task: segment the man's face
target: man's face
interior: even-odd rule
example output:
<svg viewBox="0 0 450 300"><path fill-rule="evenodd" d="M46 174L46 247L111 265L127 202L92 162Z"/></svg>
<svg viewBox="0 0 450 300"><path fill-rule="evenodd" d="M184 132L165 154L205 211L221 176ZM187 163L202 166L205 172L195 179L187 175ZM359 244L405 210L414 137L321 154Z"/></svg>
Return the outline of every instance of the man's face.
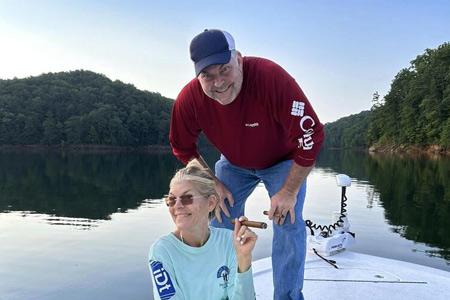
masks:
<svg viewBox="0 0 450 300"><path fill-rule="evenodd" d="M226 64L218 65L212 65L206 68L199 74L198 79L199 80L203 90L206 95L224 105L232 103L236 99L241 89L243 80L242 61L242 56L238 51L235 56Z"/></svg>

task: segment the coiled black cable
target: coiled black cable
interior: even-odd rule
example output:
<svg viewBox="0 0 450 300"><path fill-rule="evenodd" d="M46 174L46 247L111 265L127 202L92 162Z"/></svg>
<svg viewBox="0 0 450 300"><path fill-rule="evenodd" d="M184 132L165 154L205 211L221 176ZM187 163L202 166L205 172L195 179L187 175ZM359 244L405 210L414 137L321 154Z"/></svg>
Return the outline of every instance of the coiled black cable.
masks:
<svg viewBox="0 0 450 300"><path fill-rule="evenodd" d="M314 235L314 230L319 230L321 235L324 237L328 237L332 232L334 230L341 226L344 222L343 218L346 217L345 213L347 212L345 208L348 205L345 203L347 200L345 193L346 188L342 186L341 205L341 209L339 218L335 223L328 225L319 225L315 223L314 223L310 220L306 220L305 222L307 227L311 230L311 235Z"/></svg>

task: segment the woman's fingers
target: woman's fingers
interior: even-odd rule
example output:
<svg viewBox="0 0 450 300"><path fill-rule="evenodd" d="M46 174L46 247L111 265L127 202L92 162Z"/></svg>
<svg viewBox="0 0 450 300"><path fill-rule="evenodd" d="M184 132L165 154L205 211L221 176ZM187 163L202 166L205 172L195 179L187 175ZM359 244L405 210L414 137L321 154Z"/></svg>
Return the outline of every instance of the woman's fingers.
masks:
<svg viewBox="0 0 450 300"><path fill-rule="evenodd" d="M246 226L241 226L241 227L237 235L236 239L241 245L245 244L248 240L256 240L257 238L257 237L256 233L255 233Z"/></svg>
<svg viewBox="0 0 450 300"><path fill-rule="evenodd" d="M245 221L246 221L249 219L244 216L240 216L242 217L239 217L239 219L235 219L235 226L234 233L235 239L239 234L239 230L240 232L241 226L242 226L240 222Z"/></svg>
<svg viewBox="0 0 450 300"><path fill-rule="evenodd" d="M235 219L234 238L235 236L236 241L240 243L242 245L246 243L246 241L251 240L255 240L256 242L257 236L251 229L250 229L246 226L241 224L241 222L246 221L248 221L248 217L242 216L238 218L240 219Z"/></svg>
<svg viewBox="0 0 450 300"><path fill-rule="evenodd" d="M235 219L235 221L234 226L235 224L234 231L234 238L237 238L239 236L239 232L241 228L241 224L238 219Z"/></svg>

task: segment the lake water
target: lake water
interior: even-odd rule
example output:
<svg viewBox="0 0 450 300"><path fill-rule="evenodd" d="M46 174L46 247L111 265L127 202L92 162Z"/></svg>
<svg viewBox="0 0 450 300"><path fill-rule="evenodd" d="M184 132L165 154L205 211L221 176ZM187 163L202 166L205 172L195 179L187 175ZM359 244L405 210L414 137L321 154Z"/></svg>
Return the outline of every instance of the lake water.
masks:
<svg viewBox="0 0 450 300"><path fill-rule="evenodd" d="M173 230L173 224L161 197L167 192L170 178L181 165L170 153L59 153L0 153L0 299L14 300L43 299L53 300L60 299L152 299L151 281L147 265L148 246L160 236ZM416 157L376 155L353 151L322 151L315 168L309 177L304 217L325 226L331 222L331 213L340 209L340 191L335 182L335 174L344 173L352 178L352 186L347 189L348 204L347 209L352 231L356 233L356 243L350 247L352 251L412 262L450 271L450 159L438 157ZM269 197L261 184L249 198L246 213L252 220L268 221L261 211L269 209ZM256 230L259 236L254 259L270 256L272 228L270 222L267 230ZM219 154L213 152L203 155L212 167Z"/></svg>

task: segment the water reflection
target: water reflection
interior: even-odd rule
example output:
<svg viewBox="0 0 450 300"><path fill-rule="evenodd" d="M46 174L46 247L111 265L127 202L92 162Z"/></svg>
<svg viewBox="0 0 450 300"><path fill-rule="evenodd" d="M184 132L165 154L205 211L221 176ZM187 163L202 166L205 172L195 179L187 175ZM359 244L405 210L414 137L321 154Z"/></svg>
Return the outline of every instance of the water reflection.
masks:
<svg viewBox="0 0 450 300"><path fill-rule="evenodd" d="M426 156L368 154L364 152L346 151L332 151L320 154L317 164L318 167L329 168L339 173L345 173L352 177L369 182L375 188L368 196L368 208L372 206L374 201L378 202L385 210L385 218L392 227L392 231L409 240L426 244L432 247L437 247L442 250L429 251L428 255L433 256L437 255L450 260L450 204L450 158L435 156L431 159Z"/></svg>
<svg viewBox="0 0 450 300"><path fill-rule="evenodd" d="M167 191L169 181L176 169L183 166L169 152L156 154L140 153L112 153L108 154L74 153L0 153L0 212L16 211L26 216L30 213L45 215L44 222L54 225L68 225L81 229L87 229L97 226L100 221L109 220L114 213L126 212L148 204L145 199L161 199ZM357 180L361 185L370 186L367 192L367 209L380 204L384 209L385 219L391 226L391 230L409 240L426 244L439 249L428 255L439 255L450 261L450 183L450 160L446 158L436 158L386 155L370 155L361 151L322 151L319 156L316 167L324 172L344 173ZM211 167L218 158L217 152L208 152L203 155Z"/></svg>
<svg viewBox="0 0 450 300"><path fill-rule="evenodd" d="M69 218L50 216L45 216L40 220L42 220L46 223L52 225L68 225L81 229L86 230L84 229L89 229L92 227L98 227L100 223L100 221L99 220L80 218Z"/></svg>
<svg viewBox="0 0 450 300"><path fill-rule="evenodd" d="M2 153L0 157L0 212L19 211L26 215L30 213L45 214L50 215L46 219L49 224L87 227L92 226L91 220L108 220L113 213L124 212L139 207L146 198L159 199L167 192L168 184L176 169L182 167L181 163L170 153L149 154L139 153L112 153L108 154L74 153ZM214 159L218 154L212 153L206 155L206 159Z"/></svg>

